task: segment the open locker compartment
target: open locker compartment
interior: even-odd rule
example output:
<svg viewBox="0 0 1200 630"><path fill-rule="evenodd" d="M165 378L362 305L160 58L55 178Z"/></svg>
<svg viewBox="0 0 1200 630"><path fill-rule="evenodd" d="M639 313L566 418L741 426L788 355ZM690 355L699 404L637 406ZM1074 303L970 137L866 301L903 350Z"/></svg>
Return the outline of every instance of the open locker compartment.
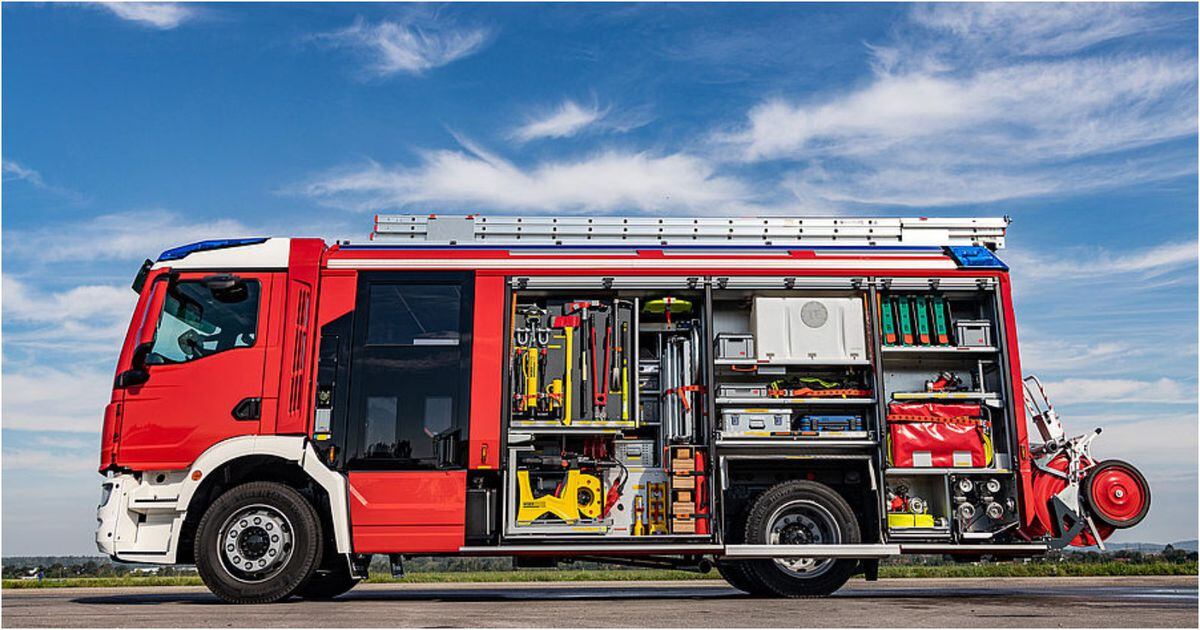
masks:
<svg viewBox="0 0 1200 630"><path fill-rule="evenodd" d="M712 539L706 434L708 423L704 365L710 358L705 348L704 290L671 284L658 288L623 287L620 280L599 285L559 280L544 289L531 280L512 288L510 308L505 486L502 508L504 538L528 540L616 540L646 542ZM690 457L676 457L678 448L689 449Z"/></svg>
<svg viewBox="0 0 1200 630"><path fill-rule="evenodd" d="M946 282L930 283L923 287L909 283L893 284L885 280L885 286L877 292L876 300L882 348L885 354L912 352L994 352L997 346L996 325L999 320L993 287L989 284L981 285L965 285Z"/></svg>
<svg viewBox="0 0 1200 630"><path fill-rule="evenodd" d="M889 540L948 540L952 537L951 520L952 509L946 476L914 476L889 476L885 483L886 529Z"/></svg>
<svg viewBox="0 0 1200 630"><path fill-rule="evenodd" d="M881 350L882 403L888 468L963 468L1009 470L1013 458L1004 364L997 333L1001 323L994 285L965 281L957 283L910 280L897 286L886 280L875 299Z"/></svg>
<svg viewBox="0 0 1200 630"><path fill-rule="evenodd" d="M996 356L980 357L953 357L941 355L937 356L906 357L901 361L885 359L882 373L885 433L891 441L901 429L891 426L903 423L922 424L922 415L927 423L948 427L976 425L981 442L982 461L978 452L968 456L921 450L919 455L907 455L902 463L896 459L898 445L890 443L887 451L889 466L909 468L983 468L1009 471L1012 463L1011 444L1002 367Z"/></svg>
<svg viewBox="0 0 1200 630"><path fill-rule="evenodd" d="M1006 357L1003 352L1003 320L993 282L966 279L955 282L906 279L895 283L884 279L875 304L879 334L881 386L880 410L884 440L884 481L888 492L888 538L936 540L948 536L957 542L988 542L1017 526L1015 449ZM918 526L892 527L914 514L913 510L896 511L895 486L927 492L926 503L935 519L946 519L945 531ZM916 520L929 520L916 513Z"/></svg>
<svg viewBox="0 0 1200 630"><path fill-rule="evenodd" d="M768 284L714 290L713 315L715 365L714 388L719 438L723 442L800 442L865 441L875 438L875 393L866 292L854 287L849 279L836 286L777 289L782 279Z"/></svg>

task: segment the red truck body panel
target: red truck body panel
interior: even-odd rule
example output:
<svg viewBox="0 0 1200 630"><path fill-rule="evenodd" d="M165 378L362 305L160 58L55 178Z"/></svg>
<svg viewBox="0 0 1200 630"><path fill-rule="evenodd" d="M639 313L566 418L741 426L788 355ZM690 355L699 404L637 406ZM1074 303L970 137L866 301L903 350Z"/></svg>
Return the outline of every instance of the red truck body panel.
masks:
<svg viewBox="0 0 1200 630"><path fill-rule="evenodd" d="M441 553L458 551L464 544L466 487L466 471L353 471L349 473L350 511L355 553Z"/></svg>
<svg viewBox="0 0 1200 630"><path fill-rule="evenodd" d="M498 467L500 451L500 421L503 401L502 380L505 350L504 328L505 314L505 281L503 277L477 277L475 287L470 414L468 437L469 469L494 469Z"/></svg>

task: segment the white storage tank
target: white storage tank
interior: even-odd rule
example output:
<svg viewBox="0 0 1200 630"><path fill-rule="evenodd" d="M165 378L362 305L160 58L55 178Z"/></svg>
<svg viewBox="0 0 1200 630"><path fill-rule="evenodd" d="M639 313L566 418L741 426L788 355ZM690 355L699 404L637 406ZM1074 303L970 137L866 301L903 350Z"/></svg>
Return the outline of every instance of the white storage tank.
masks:
<svg viewBox="0 0 1200 630"><path fill-rule="evenodd" d="M759 362L776 363L848 364L867 362L863 298L795 297L755 297L753 306L752 323L756 346L756 357Z"/></svg>

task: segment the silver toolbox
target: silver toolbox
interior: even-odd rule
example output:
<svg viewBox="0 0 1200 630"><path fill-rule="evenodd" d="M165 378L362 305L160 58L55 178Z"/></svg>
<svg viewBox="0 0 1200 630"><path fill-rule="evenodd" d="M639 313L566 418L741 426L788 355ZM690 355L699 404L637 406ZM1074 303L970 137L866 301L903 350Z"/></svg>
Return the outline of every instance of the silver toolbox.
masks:
<svg viewBox="0 0 1200 630"><path fill-rule="evenodd" d="M774 434L791 432L791 409L780 409L754 408L752 409L726 409L722 411L722 428L721 432L723 436L770 436Z"/></svg>
<svg viewBox="0 0 1200 630"><path fill-rule="evenodd" d="M715 340L716 350L716 359L721 360L744 360L753 361L755 357L754 350L754 338L751 334L741 333L718 333Z"/></svg>
<svg viewBox="0 0 1200 630"><path fill-rule="evenodd" d="M717 398L767 398L769 385L765 383L720 383L717 387Z"/></svg>
<svg viewBox="0 0 1200 630"><path fill-rule="evenodd" d="M615 459L629 467L636 467L649 468L657 465L657 454L654 440L614 440Z"/></svg>
<svg viewBox="0 0 1200 630"><path fill-rule="evenodd" d="M991 322L987 320L958 320L954 322L957 344L961 347L989 347L993 345L991 337Z"/></svg>

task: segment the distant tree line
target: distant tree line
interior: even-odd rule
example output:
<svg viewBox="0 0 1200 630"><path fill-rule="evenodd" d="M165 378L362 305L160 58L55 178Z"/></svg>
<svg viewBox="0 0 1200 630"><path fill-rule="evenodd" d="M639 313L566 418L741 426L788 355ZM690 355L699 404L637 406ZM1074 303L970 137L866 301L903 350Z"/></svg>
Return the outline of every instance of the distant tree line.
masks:
<svg viewBox="0 0 1200 630"><path fill-rule="evenodd" d="M3 579L39 578L46 579L57 579L83 577L118 577L142 575L173 576L196 575L196 570L191 567L182 567L126 564L113 562L106 559L90 559L80 562L65 562L61 559L47 558L48 562L31 562L24 560L16 564L5 558L2 570Z"/></svg>

